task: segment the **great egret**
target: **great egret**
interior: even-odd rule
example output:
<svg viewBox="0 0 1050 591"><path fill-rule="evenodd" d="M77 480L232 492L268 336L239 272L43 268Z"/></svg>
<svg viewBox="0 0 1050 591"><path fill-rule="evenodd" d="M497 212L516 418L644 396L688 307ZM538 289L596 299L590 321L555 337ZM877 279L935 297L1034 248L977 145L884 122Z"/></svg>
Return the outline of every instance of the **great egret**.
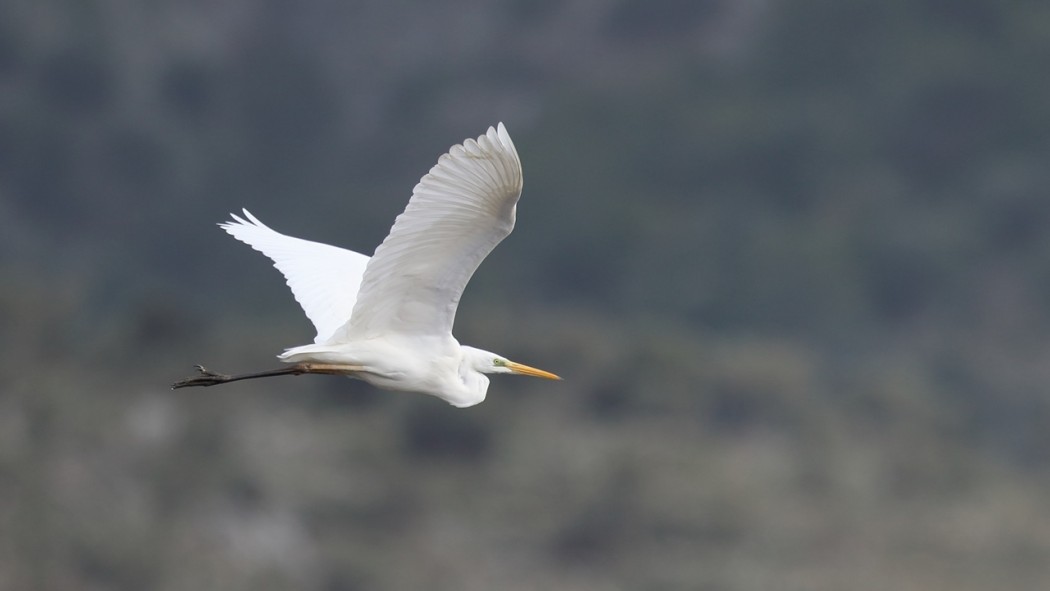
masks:
<svg viewBox="0 0 1050 591"><path fill-rule="evenodd" d="M277 358L292 366L269 371L232 376L215 373L197 365L199 375L173 383L172 388L215 385L244 379L311 373L349 375L382 388L432 394L459 408L476 405L485 399L489 384L488 373L511 373L559 380L557 375L514 362L488 351L460 345L451 332L462 291L482 260L512 231L522 184L521 164L515 148L502 122L480 137L452 147L418 183L407 206L372 257L328 245L286 236L269 228L247 211L220 225L226 232L272 259L318 333L312 344L289 348Z"/></svg>

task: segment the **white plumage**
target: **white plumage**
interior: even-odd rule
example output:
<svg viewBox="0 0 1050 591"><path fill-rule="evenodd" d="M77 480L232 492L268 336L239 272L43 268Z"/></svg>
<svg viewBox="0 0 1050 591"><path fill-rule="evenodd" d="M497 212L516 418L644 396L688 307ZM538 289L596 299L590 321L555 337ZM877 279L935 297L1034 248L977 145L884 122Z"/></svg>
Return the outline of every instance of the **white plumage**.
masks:
<svg viewBox="0 0 1050 591"><path fill-rule="evenodd" d="M233 221L219 224L230 235L270 258L285 277L294 296L316 329L315 343L327 343L350 316L370 257L352 251L329 245L288 236L272 230L245 209L243 218L231 213Z"/></svg>
<svg viewBox="0 0 1050 591"><path fill-rule="evenodd" d="M355 376L381 387L422 392L441 397L456 406L470 406L484 400L489 382L483 373L514 373L556 379L556 375L506 360L498 355L458 344L451 333L462 291L482 260L512 231L522 184L521 164L512 140L502 123L481 136L452 147L416 186L404 212L398 216L390 232L371 258L345 249L279 234L244 209L244 217L233 215L233 221L219 224L226 232L272 259L317 332L314 343L288 349L278 358L298 366L294 369L232 377L201 370L203 376L178 382L175 387L212 385L240 379L290 373L337 373Z"/></svg>

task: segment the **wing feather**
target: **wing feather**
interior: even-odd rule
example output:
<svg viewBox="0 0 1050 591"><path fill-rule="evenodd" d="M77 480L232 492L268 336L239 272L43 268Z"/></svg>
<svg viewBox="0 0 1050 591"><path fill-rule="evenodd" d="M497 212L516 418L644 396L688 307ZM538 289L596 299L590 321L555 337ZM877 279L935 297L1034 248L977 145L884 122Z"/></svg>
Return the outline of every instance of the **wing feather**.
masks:
<svg viewBox="0 0 1050 591"><path fill-rule="evenodd" d="M325 343L350 318L369 256L333 246L292 237L276 232L261 222L245 209L244 218L232 213L233 221L218 224L227 233L270 258L276 267L284 276L294 296L318 332L314 343Z"/></svg>
<svg viewBox="0 0 1050 591"><path fill-rule="evenodd" d="M481 262L513 229L517 202L522 188L521 165L515 148L504 126L500 124L475 140L469 139L451 148L416 186L405 210L396 220L389 234L367 265L350 319L332 339L337 341L372 337L393 332L406 334L439 336L450 334L463 289Z"/></svg>

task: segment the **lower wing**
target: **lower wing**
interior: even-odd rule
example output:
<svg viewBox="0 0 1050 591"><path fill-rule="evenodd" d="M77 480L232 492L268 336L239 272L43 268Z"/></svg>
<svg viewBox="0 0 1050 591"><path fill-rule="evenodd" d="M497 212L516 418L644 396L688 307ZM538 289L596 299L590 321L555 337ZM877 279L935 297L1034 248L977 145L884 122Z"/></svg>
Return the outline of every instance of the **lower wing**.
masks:
<svg viewBox="0 0 1050 591"><path fill-rule="evenodd" d="M340 326L344 325L350 318L369 257L355 252L333 246L283 235L266 226L245 209L244 218L231 213L233 220L218 225L229 234L270 258L276 267L284 276L294 296L317 331L315 343L326 343Z"/></svg>

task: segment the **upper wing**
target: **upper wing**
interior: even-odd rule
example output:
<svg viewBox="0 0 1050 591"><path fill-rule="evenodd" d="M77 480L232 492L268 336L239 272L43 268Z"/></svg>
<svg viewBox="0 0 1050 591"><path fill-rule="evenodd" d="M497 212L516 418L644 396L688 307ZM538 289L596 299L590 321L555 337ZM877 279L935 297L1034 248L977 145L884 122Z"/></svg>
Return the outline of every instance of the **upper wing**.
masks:
<svg viewBox="0 0 1050 591"><path fill-rule="evenodd" d="M358 298L349 322L336 335L335 340L366 338L392 332L426 335L448 335L451 331L457 307L464 287L481 262L514 227L516 205L522 189L521 165L515 148L504 126L500 124L475 140L469 139L451 148L416 186L406 209L396 220L388 236L376 250L365 271Z"/></svg>
<svg viewBox="0 0 1050 591"><path fill-rule="evenodd" d="M327 342L350 317L369 257L355 252L328 245L283 235L266 226L245 209L244 214L247 219L231 214L234 221L218 224L229 234L272 259L276 268L285 276L288 286L317 331L315 343Z"/></svg>

